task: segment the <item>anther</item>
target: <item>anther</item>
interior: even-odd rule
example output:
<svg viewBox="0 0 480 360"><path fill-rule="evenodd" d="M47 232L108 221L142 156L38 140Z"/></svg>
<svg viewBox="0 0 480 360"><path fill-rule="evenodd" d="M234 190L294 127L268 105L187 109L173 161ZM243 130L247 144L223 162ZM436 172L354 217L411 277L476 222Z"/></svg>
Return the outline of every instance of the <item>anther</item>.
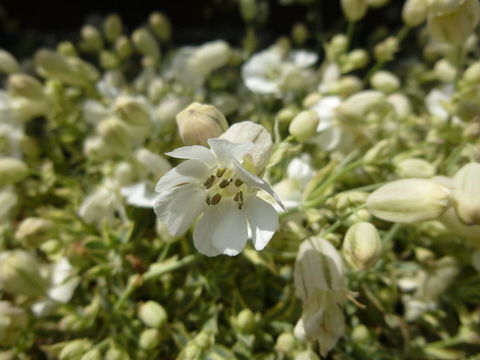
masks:
<svg viewBox="0 0 480 360"><path fill-rule="evenodd" d="M219 179L220 178L225 174L226 170L225 168L220 168L218 169L217 170L216 175Z"/></svg>
<svg viewBox="0 0 480 360"><path fill-rule="evenodd" d="M228 186L232 181L232 179L224 179L219 185L220 188L224 188Z"/></svg>
<svg viewBox="0 0 480 360"><path fill-rule="evenodd" d="M204 187L205 185L206 189L208 189L212 186L215 180L215 176L211 175L204 184Z"/></svg>
<svg viewBox="0 0 480 360"><path fill-rule="evenodd" d="M211 200L211 205L215 205L219 203L222 197L219 193L218 193L214 195Z"/></svg>
<svg viewBox="0 0 480 360"><path fill-rule="evenodd" d="M234 186L240 187L243 183L244 182L240 179L236 179L234 183L236 185Z"/></svg>
<svg viewBox="0 0 480 360"><path fill-rule="evenodd" d="M206 202L209 206L211 203L210 197L208 194L206 198Z"/></svg>

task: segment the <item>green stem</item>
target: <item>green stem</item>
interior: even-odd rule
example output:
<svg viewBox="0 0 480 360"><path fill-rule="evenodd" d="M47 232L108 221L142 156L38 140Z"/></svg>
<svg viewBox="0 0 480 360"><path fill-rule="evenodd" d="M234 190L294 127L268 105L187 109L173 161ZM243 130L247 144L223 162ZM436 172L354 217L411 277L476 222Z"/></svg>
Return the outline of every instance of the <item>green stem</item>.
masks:
<svg viewBox="0 0 480 360"><path fill-rule="evenodd" d="M347 37L347 49L350 49L352 42L353 37L356 23L352 21L349 21L347 27L347 33L346 31Z"/></svg>

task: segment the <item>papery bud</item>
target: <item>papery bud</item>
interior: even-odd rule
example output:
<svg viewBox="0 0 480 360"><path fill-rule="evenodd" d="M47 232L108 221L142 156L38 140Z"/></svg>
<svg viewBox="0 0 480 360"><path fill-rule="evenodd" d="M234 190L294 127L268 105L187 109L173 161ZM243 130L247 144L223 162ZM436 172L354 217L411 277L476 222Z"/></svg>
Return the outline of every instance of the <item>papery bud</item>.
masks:
<svg viewBox="0 0 480 360"><path fill-rule="evenodd" d="M148 301L140 305L138 315L139 317L145 325L150 327L159 329L163 327L167 322L168 316L165 310L161 305L154 301Z"/></svg>
<svg viewBox="0 0 480 360"><path fill-rule="evenodd" d="M153 12L149 17L149 23L150 27L161 42L166 42L170 40L172 31L171 25L169 20L167 16L160 12Z"/></svg>
<svg viewBox="0 0 480 360"><path fill-rule="evenodd" d="M92 346L90 341L86 339L78 339L70 342L63 348L59 355L59 360L76 360L78 359L91 349Z"/></svg>
<svg viewBox="0 0 480 360"><path fill-rule="evenodd" d="M133 50L132 45L130 41L127 36L123 35L119 37L118 37L115 42L115 50L118 55L121 59L125 59L129 57L131 54Z"/></svg>
<svg viewBox="0 0 480 360"><path fill-rule="evenodd" d="M25 246L38 246L48 239L49 231L55 226L51 221L40 218L31 217L23 220L19 225L15 234L15 239L21 243Z"/></svg>
<svg viewBox="0 0 480 360"><path fill-rule="evenodd" d="M377 44L374 48L374 53L377 60L385 62L393 60L396 53L399 49L398 39L394 37L389 37L381 42Z"/></svg>
<svg viewBox="0 0 480 360"><path fill-rule="evenodd" d="M8 346L13 345L24 332L26 330L28 323L28 317L25 311L21 308L16 307L6 301L0 301L0 346Z"/></svg>
<svg viewBox="0 0 480 360"><path fill-rule="evenodd" d="M432 181L424 179L405 179L392 182L382 186L371 194L367 201L368 209L374 216L391 222L408 223L427 220L432 220L437 218L445 212L450 207L450 191L446 188Z"/></svg>
<svg viewBox="0 0 480 360"><path fill-rule="evenodd" d="M207 140L211 138L215 138L219 136L227 129L228 125L226 118L218 109L213 106L194 102L176 116L176 121L179 129L179 133L185 145L195 145L193 144L207 146Z"/></svg>
<svg viewBox="0 0 480 360"><path fill-rule="evenodd" d="M454 186L453 193L454 207L459 219L467 225L480 225L480 163L468 163L457 172L454 177Z"/></svg>
<svg viewBox="0 0 480 360"><path fill-rule="evenodd" d="M254 144L253 148L247 155L248 159L247 162L251 164L253 167L252 171L259 175L264 169L271 156L273 148L273 142L270 134L262 125L254 123L250 121L243 121L230 126L224 134L222 134L219 138L227 140L234 143L239 143L250 142Z"/></svg>
<svg viewBox="0 0 480 360"><path fill-rule="evenodd" d="M293 136L300 142L304 142L316 134L316 130L320 121L318 115L315 111L311 110L307 110L299 113L292 121L289 126L289 133Z"/></svg>
<svg viewBox="0 0 480 360"><path fill-rule="evenodd" d="M400 178L429 178L435 175L435 167L429 162L423 159L417 158L413 158L400 161L396 166L396 171Z"/></svg>
<svg viewBox="0 0 480 360"><path fill-rule="evenodd" d="M196 48L191 56L187 61L192 71L198 72L204 76L208 75L215 70L220 68L227 64L231 54L231 50L228 44L222 40L218 40L216 41L208 42Z"/></svg>
<svg viewBox="0 0 480 360"><path fill-rule="evenodd" d="M129 151L132 145L131 130L124 122L116 118L113 117L111 118L101 121L97 127L97 132L102 138L106 146L110 147L112 151L117 152L124 152Z"/></svg>
<svg viewBox="0 0 480 360"><path fill-rule="evenodd" d="M102 360L102 356L100 350L96 348L94 348L85 353L80 359L81 360Z"/></svg>
<svg viewBox="0 0 480 360"><path fill-rule="evenodd" d="M26 74L20 73L9 75L7 83L7 88L8 92L15 96L19 96L27 98L33 100L39 100L44 101L46 98L43 89L43 85L38 80L31 76Z"/></svg>
<svg viewBox="0 0 480 360"><path fill-rule="evenodd" d="M367 151L363 159L366 165L382 163L389 155L391 151L392 147L392 141L389 139L384 139L379 141L376 145Z"/></svg>
<svg viewBox="0 0 480 360"><path fill-rule="evenodd" d="M103 41L100 33L96 27L89 25L84 25L81 30L81 37L82 39L80 45L81 49L87 52L99 52L103 47Z"/></svg>
<svg viewBox="0 0 480 360"><path fill-rule="evenodd" d="M19 69L19 65L15 57L5 50L1 49L0 50L0 73L7 74L11 74L18 71Z"/></svg>
<svg viewBox="0 0 480 360"><path fill-rule="evenodd" d="M234 320L235 326L240 333L245 334L249 334L253 333L256 325L256 322L254 313L249 309L243 309L237 316Z"/></svg>
<svg viewBox="0 0 480 360"><path fill-rule="evenodd" d="M46 293L48 283L39 273L40 266L35 257L24 251L20 250L6 252L0 260L0 285L5 291L17 294L21 294L33 297L40 297L45 295Z"/></svg>
<svg viewBox="0 0 480 360"><path fill-rule="evenodd" d="M357 21L364 17L367 11L368 5L367 0L341 0L341 6L344 14L348 21L356 22Z"/></svg>
<svg viewBox="0 0 480 360"><path fill-rule="evenodd" d="M107 16L104 21L103 26L103 30L108 41L113 42L121 35L123 26L121 17L117 14L114 13Z"/></svg>
<svg viewBox="0 0 480 360"><path fill-rule="evenodd" d="M345 236L342 249L343 254L348 263L355 269L363 270L374 266L380 257L382 250L382 245L379 233L375 227L371 223L365 222L359 222L352 225L348 230Z"/></svg>
<svg viewBox="0 0 480 360"><path fill-rule="evenodd" d="M394 92L399 89L401 85L399 79L395 75L390 72L381 70L374 73L370 80L370 83L372 87L378 90L388 94Z"/></svg>
<svg viewBox="0 0 480 360"><path fill-rule="evenodd" d="M160 49L156 40L150 32L147 29L141 28L134 31L132 35L132 40L137 50L142 54L151 58L157 62L160 58Z"/></svg>
<svg viewBox="0 0 480 360"><path fill-rule="evenodd" d="M3 157L5 158L0 158L0 187L9 184L13 184L21 181L27 176L29 171L27 165L23 161L13 158Z"/></svg>
<svg viewBox="0 0 480 360"><path fill-rule="evenodd" d="M142 349L149 351L154 350L160 343L161 338L160 337L160 333L157 329L153 328L152 328L144 330L140 335L139 340L139 347Z"/></svg>
<svg viewBox="0 0 480 360"><path fill-rule="evenodd" d="M429 17L428 28L431 35L437 41L457 46L463 45L467 39L474 31L480 20L480 5L478 0L465 0L462 5L457 8L453 11L441 15Z"/></svg>
<svg viewBox="0 0 480 360"><path fill-rule="evenodd" d="M419 25L425 21L427 15L428 9L428 0L407 0L403 6L402 15L403 20L406 25L410 27L414 27Z"/></svg>
<svg viewBox="0 0 480 360"><path fill-rule="evenodd" d="M244 21L248 23L252 21L256 18L258 10L256 0L240 0L239 2L239 6L240 12Z"/></svg>

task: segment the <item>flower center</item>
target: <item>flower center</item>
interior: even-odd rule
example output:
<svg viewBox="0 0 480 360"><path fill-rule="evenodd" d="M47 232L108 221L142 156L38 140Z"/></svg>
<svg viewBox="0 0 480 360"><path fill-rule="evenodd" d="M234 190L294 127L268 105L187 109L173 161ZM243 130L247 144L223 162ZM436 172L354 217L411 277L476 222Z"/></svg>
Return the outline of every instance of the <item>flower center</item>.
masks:
<svg viewBox="0 0 480 360"><path fill-rule="evenodd" d="M207 196L205 200L208 205L211 206L219 204L222 200L229 199L233 199L238 205L238 209L242 209L244 202L244 197L247 193L248 189L244 182L239 178L237 177L235 171L231 169L217 168L215 172L209 176L203 185L207 191Z"/></svg>

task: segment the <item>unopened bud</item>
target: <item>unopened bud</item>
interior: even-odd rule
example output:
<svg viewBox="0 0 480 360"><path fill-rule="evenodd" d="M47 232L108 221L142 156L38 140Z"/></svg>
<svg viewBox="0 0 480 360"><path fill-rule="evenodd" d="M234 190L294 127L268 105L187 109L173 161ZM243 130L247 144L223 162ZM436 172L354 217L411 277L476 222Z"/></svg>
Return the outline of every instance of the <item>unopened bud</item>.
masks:
<svg viewBox="0 0 480 360"><path fill-rule="evenodd" d="M122 153L129 150L132 146L131 129L122 121L116 118L112 117L112 118L107 119L100 122L96 129L98 133L102 138L106 146L111 148L113 151Z"/></svg>
<svg viewBox="0 0 480 360"><path fill-rule="evenodd" d="M166 324L168 316L165 310L161 305L154 301L147 301L140 306L138 315L139 317L145 325L154 328L160 329Z"/></svg>
<svg viewBox="0 0 480 360"><path fill-rule="evenodd" d="M387 158L391 151L392 147L392 141L389 139L384 139L379 141L376 145L367 151L363 159L365 164L368 165L375 164L379 164L383 162Z"/></svg>
<svg viewBox="0 0 480 360"><path fill-rule="evenodd" d="M4 187L6 188L0 190L0 204L3 204L0 207L0 223L4 223L10 220L11 216L15 213L15 209L17 208L18 200L18 196L14 190L8 187Z"/></svg>
<svg viewBox="0 0 480 360"><path fill-rule="evenodd" d="M105 355L104 360L130 360L130 357L126 351L118 346L119 345L113 344L108 350Z"/></svg>
<svg viewBox="0 0 480 360"><path fill-rule="evenodd" d="M15 234L15 239L21 243L25 246L37 246L41 244L48 239L49 231L55 226L51 221L40 218L31 217L23 220L19 225Z"/></svg>
<svg viewBox="0 0 480 360"><path fill-rule="evenodd" d="M390 3L390 0L368 0L368 7L375 8L380 8Z"/></svg>
<svg viewBox="0 0 480 360"><path fill-rule="evenodd" d="M119 59L115 53L111 51L103 50L100 53L99 60L101 67L108 70L115 69L119 66L120 62Z"/></svg>
<svg viewBox="0 0 480 360"><path fill-rule="evenodd" d="M382 247L380 236L376 228L371 223L365 222L357 222L349 228L345 236L342 249L343 254L348 263L355 269L367 269L375 265L381 255Z"/></svg>
<svg viewBox="0 0 480 360"><path fill-rule="evenodd" d="M314 352L310 350L307 350L296 355L294 360L320 360L319 356Z"/></svg>
<svg viewBox="0 0 480 360"><path fill-rule="evenodd" d="M132 40L138 52L153 59L156 63L160 58L160 49L156 40L150 32L147 29L141 28L134 31L132 35Z"/></svg>
<svg viewBox="0 0 480 360"><path fill-rule="evenodd" d="M454 177L454 182L453 197L455 210L460 220L467 225L480 225L480 163L468 163L457 172Z"/></svg>
<svg viewBox="0 0 480 360"><path fill-rule="evenodd" d="M118 14L109 14L105 19L103 25L103 30L108 41L113 42L121 35L122 31L123 23L122 25L122 20Z"/></svg>
<svg viewBox="0 0 480 360"><path fill-rule="evenodd" d="M85 353L80 359L81 360L102 360L102 356L100 350L96 348L94 348Z"/></svg>
<svg viewBox="0 0 480 360"><path fill-rule="evenodd" d="M463 74L462 79L467 85L476 85L480 84L480 60L479 62L475 62L468 67Z"/></svg>
<svg viewBox="0 0 480 360"><path fill-rule="evenodd" d="M439 80L443 82L448 83L454 82L455 78L457 74L457 70L449 61L445 59L440 59L442 60L437 61L434 66L434 72L436 76Z"/></svg>
<svg viewBox="0 0 480 360"><path fill-rule="evenodd" d="M0 260L0 286L6 291L15 294L21 294L33 297L40 297L46 294L48 283L39 273L40 266L35 257L24 251L20 250L16 250L7 253Z"/></svg>
<svg viewBox="0 0 480 360"><path fill-rule="evenodd" d="M252 334L255 328L256 322L254 313L249 309L243 309L237 316L234 321L237 328L240 333L245 334Z"/></svg>
<svg viewBox="0 0 480 360"><path fill-rule="evenodd" d="M0 50L0 73L7 74L11 74L17 72L19 69L19 65L15 57L5 50L1 49Z"/></svg>
<svg viewBox="0 0 480 360"><path fill-rule="evenodd" d="M144 330L140 335L139 340L139 346L140 348L148 351L153 350L160 344L160 334L158 330L154 328Z"/></svg>
<svg viewBox="0 0 480 360"><path fill-rule="evenodd" d="M276 341L275 348L275 350L279 352L287 355L291 353L295 348L296 343L296 339L292 333L286 332L279 335Z"/></svg>
<svg viewBox="0 0 480 360"><path fill-rule="evenodd" d="M150 111L146 103L135 98L127 96L119 96L116 101L114 110L119 117L129 125L134 126L138 126L150 128L152 126L152 122L151 118Z"/></svg>
<svg viewBox="0 0 480 360"><path fill-rule="evenodd" d="M399 80L395 75L390 72L386 71L378 71L371 77L370 82L371 86L376 89L385 93L392 93L399 89L401 84Z"/></svg>
<svg viewBox="0 0 480 360"><path fill-rule="evenodd" d="M248 23L249 22L251 22L256 18L258 11L256 0L240 0L239 2L239 6L240 12L244 21Z"/></svg>
<svg viewBox="0 0 480 360"><path fill-rule="evenodd" d="M374 52L375 56L378 61L384 61L384 62L393 60L396 53L399 49L398 39L394 37L389 37L381 42L377 44L374 48Z"/></svg>
<svg viewBox="0 0 480 360"><path fill-rule="evenodd" d="M63 348L59 355L59 360L76 360L80 358L87 352L91 349L92 346L90 341L86 339L78 339L70 342Z"/></svg>
<svg viewBox="0 0 480 360"><path fill-rule="evenodd" d="M10 75L8 79L7 86L8 92L15 96L19 96L27 98L31 100L36 100L45 101L45 96L42 84L35 78L29 75L20 73Z"/></svg>
<svg viewBox="0 0 480 360"><path fill-rule="evenodd" d="M333 60L337 57L345 53L348 49L349 41L348 43L348 38L343 34L335 34L337 35L333 36L327 48L327 50L329 57Z"/></svg>
<svg viewBox="0 0 480 360"><path fill-rule="evenodd" d="M335 94L346 97L350 96L362 90L363 86L362 82L357 76L345 76L341 78L336 82L329 86L329 93Z"/></svg>
<svg viewBox="0 0 480 360"><path fill-rule="evenodd" d="M368 209L374 216L387 221L403 223L410 223L420 221L436 219L446 211L450 205L450 191L446 188L432 181L424 179L402 179L382 186L371 194L367 201Z"/></svg>
<svg viewBox="0 0 480 360"><path fill-rule="evenodd" d="M3 157L5 158L0 158L0 187L9 184L13 184L21 181L27 176L29 171L27 165L23 161L13 158Z"/></svg>
<svg viewBox="0 0 480 360"><path fill-rule="evenodd" d="M435 167L429 162L423 159L417 158L413 158L400 161L396 166L396 171L400 178L429 178L435 175Z"/></svg>
<svg viewBox="0 0 480 360"><path fill-rule="evenodd" d="M378 91L372 90L367 90L355 94L346 99L341 105L336 108L337 116L342 119L348 121L353 121L362 120L368 112L373 110L386 102L384 94Z"/></svg>
<svg viewBox="0 0 480 360"><path fill-rule="evenodd" d="M293 136L300 142L304 142L309 139L316 134L316 130L320 121L318 115L315 111L311 110L307 110L299 113L292 121L289 126L289 133Z"/></svg>
<svg viewBox="0 0 480 360"><path fill-rule="evenodd" d="M14 344L26 329L28 324L28 317L25 311L21 308L13 306L7 301L0 301L0 346L9 346Z"/></svg>
<svg viewBox="0 0 480 360"><path fill-rule="evenodd" d="M196 49L187 61L192 70L206 76L215 70L218 69L227 64L231 54L231 50L228 44L222 40L217 40L202 45Z"/></svg>
<svg viewBox="0 0 480 360"><path fill-rule="evenodd" d="M293 26L292 31L292 35L291 35L296 44L301 45L303 45L308 38L309 37L309 33L307 27L302 23L298 23Z"/></svg>
<svg viewBox="0 0 480 360"><path fill-rule="evenodd" d="M428 0L429 11L435 15L441 15L449 13L454 11L458 9L464 1L465 0Z"/></svg>
<svg viewBox="0 0 480 360"><path fill-rule="evenodd" d="M403 6L402 15L403 20L406 25L410 27L415 27L421 24L425 21L427 15L428 9L428 0L407 0Z"/></svg>
<svg viewBox="0 0 480 360"><path fill-rule="evenodd" d="M153 12L149 17L149 23L150 27L161 42L166 42L170 40L172 31L170 22L168 18L163 13L157 12Z"/></svg>
<svg viewBox="0 0 480 360"><path fill-rule="evenodd" d="M73 43L69 41L64 41L57 44L56 49L58 53L64 56L71 57L79 56L78 55L78 53Z"/></svg>
<svg viewBox="0 0 480 360"><path fill-rule="evenodd" d="M130 41L125 35L121 35L123 36L118 37L115 42L115 50L118 55L121 59L125 59L129 57L133 51L131 42Z"/></svg>
<svg viewBox="0 0 480 360"><path fill-rule="evenodd" d="M89 25L84 25L81 30L81 37L82 39L80 45L81 49L87 52L94 52L92 53L99 52L103 47L103 41L100 33L96 27Z"/></svg>
<svg viewBox="0 0 480 360"><path fill-rule="evenodd" d="M345 67L344 71L350 71L363 68L364 67L368 64L369 59L368 54L364 49L356 49L354 50L353 50L349 53L347 55Z"/></svg>
<svg viewBox="0 0 480 360"><path fill-rule="evenodd" d="M367 0L341 0L341 6L344 14L348 21L354 22L358 21L364 17L367 11L368 5Z"/></svg>
<svg viewBox="0 0 480 360"><path fill-rule="evenodd" d="M228 124L226 118L216 107L195 102L194 102L176 116L176 121L179 129L179 133L185 145L195 145L193 144L207 146L207 139L219 137L227 128Z"/></svg>

